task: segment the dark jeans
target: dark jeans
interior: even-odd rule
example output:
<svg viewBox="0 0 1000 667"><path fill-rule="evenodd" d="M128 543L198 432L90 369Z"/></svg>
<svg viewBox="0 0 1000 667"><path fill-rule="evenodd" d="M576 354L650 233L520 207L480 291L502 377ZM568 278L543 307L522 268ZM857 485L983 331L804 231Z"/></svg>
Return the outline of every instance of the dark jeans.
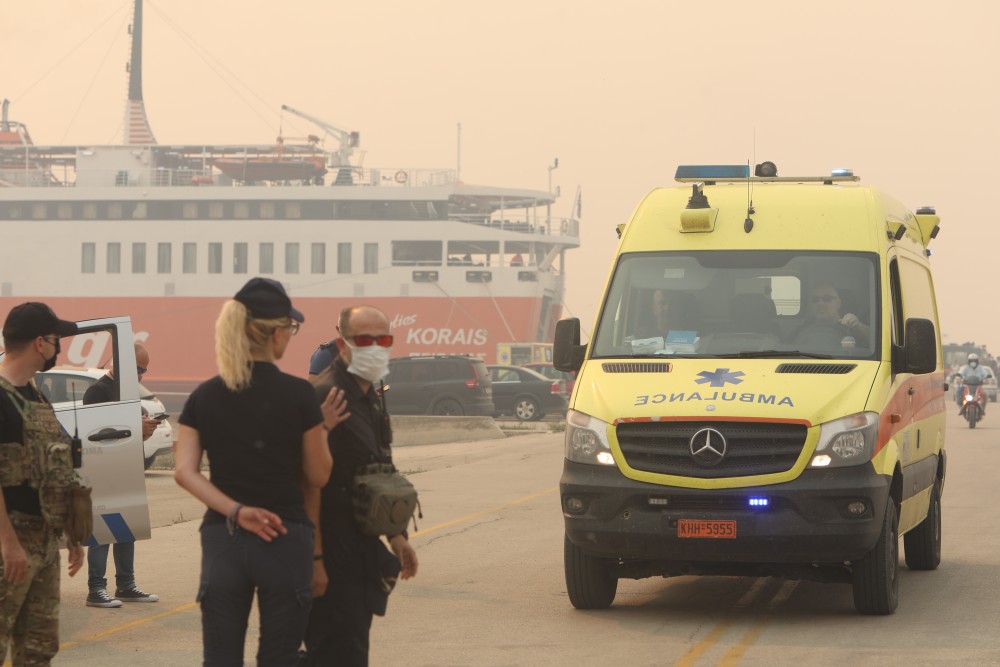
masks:
<svg viewBox="0 0 1000 667"><path fill-rule="evenodd" d="M313 531L310 526L285 522L288 533L269 542L241 530L231 536L223 523L203 524L201 528L202 566L198 598L202 611L204 665L242 667L247 624L255 590L257 594L260 614L260 634L257 657L257 665L272 666L297 665L299 648L304 634L311 602Z"/></svg>
<svg viewBox="0 0 1000 667"><path fill-rule="evenodd" d="M135 586L134 564L135 542L122 542L113 544L112 549L115 567L116 590L127 590ZM100 545L88 548L87 558L88 564L88 587L90 592L106 589L108 584L106 577L109 545Z"/></svg>

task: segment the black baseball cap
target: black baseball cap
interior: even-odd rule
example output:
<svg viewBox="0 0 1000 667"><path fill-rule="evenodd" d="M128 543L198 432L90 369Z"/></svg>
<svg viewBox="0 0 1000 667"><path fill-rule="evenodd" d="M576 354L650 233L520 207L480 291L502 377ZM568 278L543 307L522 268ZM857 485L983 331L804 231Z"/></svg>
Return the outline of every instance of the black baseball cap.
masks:
<svg viewBox="0 0 1000 667"><path fill-rule="evenodd" d="M26 302L13 308L8 314L3 326L2 335L5 340L16 341L28 341L38 337L55 334L61 337L73 335L79 331L76 323L59 319L47 304L40 302Z"/></svg>
<svg viewBox="0 0 1000 667"><path fill-rule="evenodd" d="M304 322L304 317L301 312L292 307L291 301L281 283L275 280L261 277L253 277L235 294L234 299L246 306L252 318L269 319L287 317L299 322Z"/></svg>

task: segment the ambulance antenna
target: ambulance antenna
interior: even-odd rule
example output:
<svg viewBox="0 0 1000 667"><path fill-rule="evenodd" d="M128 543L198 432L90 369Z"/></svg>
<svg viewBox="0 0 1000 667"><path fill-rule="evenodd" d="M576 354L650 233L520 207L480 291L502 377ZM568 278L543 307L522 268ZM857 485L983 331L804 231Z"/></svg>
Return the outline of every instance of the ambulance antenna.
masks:
<svg viewBox="0 0 1000 667"><path fill-rule="evenodd" d="M750 162L748 161L747 177L748 193L748 199L747 216L744 222L744 229L745 233L750 233L755 223L751 217L755 212L752 202L752 189L753 183L750 174Z"/></svg>

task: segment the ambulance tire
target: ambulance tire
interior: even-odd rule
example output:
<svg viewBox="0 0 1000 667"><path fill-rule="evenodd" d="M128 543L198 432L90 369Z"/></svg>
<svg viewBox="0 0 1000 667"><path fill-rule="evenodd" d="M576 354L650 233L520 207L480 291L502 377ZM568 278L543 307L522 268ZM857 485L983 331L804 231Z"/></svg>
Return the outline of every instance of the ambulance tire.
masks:
<svg viewBox="0 0 1000 667"><path fill-rule="evenodd" d="M892 614L898 606L899 537L898 532L898 518L895 504L891 496L887 501L883 522L879 537L873 548L861 559L852 563L853 577L853 594L855 606L858 612L867 615L885 615Z"/></svg>
<svg viewBox="0 0 1000 667"><path fill-rule="evenodd" d="M618 580L610 571L610 565L608 561L587 554L564 536L564 571L568 595L571 603L576 609L604 609L610 607L616 595Z"/></svg>
<svg viewBox="0 0 1000 667"><path fill-rule="evenodd" d="M942 515L940 499L940 483L937 479L932 489L926 518L916 527L903 536L904 542L905 561L910 570L934 570L939 566L941 559L941 543Z"/></svg>

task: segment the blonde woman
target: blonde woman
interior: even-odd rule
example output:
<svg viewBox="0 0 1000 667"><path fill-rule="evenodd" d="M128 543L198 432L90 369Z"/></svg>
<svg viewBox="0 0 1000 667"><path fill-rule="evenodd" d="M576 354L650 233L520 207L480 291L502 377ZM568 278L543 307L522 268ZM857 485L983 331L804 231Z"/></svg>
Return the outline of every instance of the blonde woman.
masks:
<svg viewBox="0 0 1000 667"><path fill-rule="evenodd" d="M342 392L331 391L321 406L309 382L281 372L276 365L305 317L293 306L280 282L254 277L224 306L216 324L216 353L219 375L199 385L189 396L179 419L180 431L176 449L175 481L208 507L201 527L202 563L198 597L202 611L204 665L242 665L248 617L255 592L259 598L260 632L257 661L261 665L295 665L313 595L325 592L326 576L315 537L320 489L327 482L333 464L325 434L346 418ZM199 470L203 452L208 456L210 479Z"/></svg>

